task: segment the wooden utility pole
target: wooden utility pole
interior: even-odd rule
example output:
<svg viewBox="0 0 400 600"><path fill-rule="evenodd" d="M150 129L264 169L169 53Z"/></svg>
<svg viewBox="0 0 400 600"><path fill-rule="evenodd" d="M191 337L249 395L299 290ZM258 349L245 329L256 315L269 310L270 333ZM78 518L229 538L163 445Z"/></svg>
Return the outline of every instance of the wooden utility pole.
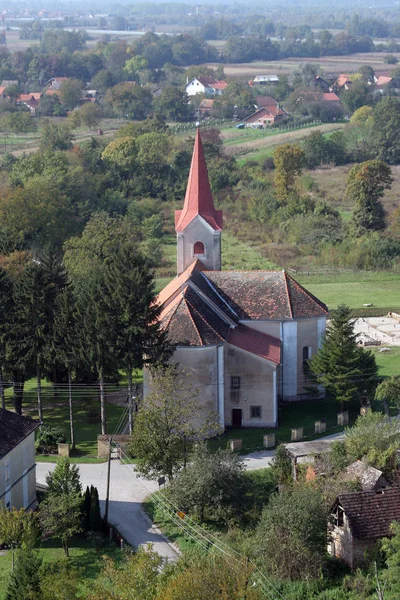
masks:
<svg viewBox="0 0 400 600"><path fill-rule="evenodd" d="M109 500L110 484L110 479L111 457L111 451L112 437L110 437L109 444L108 462L107 477L107 486L106 497L105 510L104 519L107 524L108 522Z"/></svg>

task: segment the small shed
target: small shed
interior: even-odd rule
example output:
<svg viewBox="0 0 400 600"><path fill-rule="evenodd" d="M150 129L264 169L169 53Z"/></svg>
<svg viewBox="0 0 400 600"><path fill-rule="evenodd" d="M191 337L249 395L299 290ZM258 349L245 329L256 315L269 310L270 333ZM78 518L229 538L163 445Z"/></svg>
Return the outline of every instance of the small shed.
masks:
<svg viewBox="0 0 400 600"><path fill-rule="evenodd" d="M335 438L328 438L310 441L288 443L284 445L287 454L292 461L293 478L297 480L297 468L299 464L309 463L313 463L316 456L329 452L331 448L332 443L341 438L339 436Z"/></svg>
<svg viewBox="0 0 400 600"><path fill-rule="evenodd" d="M372 550L379 539L392 536L391 525L394 521L400 521L400 488L387 488L377 491L367 491L344 494L338 496L332 508L332 521L329 527L330 531L330 542L328 546L328 551L331 555L341 559L354 569L362 565L365 561L367 553Z"/></svg>
<svg viewBox="0 0 400 600"><path fill-rule="evenodd" d="M389 487L389 483L385 478L382 472L363 461L357 460L346 468L345 475L345 479L349 481L358 481L360 484L363 491L377 491Z"/></svg>

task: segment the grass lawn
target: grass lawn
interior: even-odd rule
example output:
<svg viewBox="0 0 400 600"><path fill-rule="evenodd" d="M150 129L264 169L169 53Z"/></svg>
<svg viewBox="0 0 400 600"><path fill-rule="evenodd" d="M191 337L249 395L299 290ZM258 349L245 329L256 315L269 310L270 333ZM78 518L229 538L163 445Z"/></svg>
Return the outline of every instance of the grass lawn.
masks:
<svg viewBox="0 0 400 600"><path fill-rule="evenodd" d="M107 541L100 549L95 548L91 542L82 537L78 537L71 540L69 563L72 567L80 572L81 588L79 597L85 597L90 590L93 582L97 577L103 564L102 556L106 555L118 560L122 555L121 551L112 543ZM41 545L38 551L44 563L51 563L60 561L64 559L64 552L60 545L57 541L49 540ZM11 552L5 555L0 557L0 600L4 599L7 586L8 577L11 570Z"/></svg>
<svg viewBox="0 0 400 600"><path fill-rule="evenodd" d="M92 462L97 460L97 435L101 433L101 426L99 416L100 408L98 398L98 390L96 386L79 386L74 389L74 409L75 423L76 457L80 461ZM53 387L47 382L43 381L43 401L44 423L47 425L61 427L64 431L68 441L70 441L68 396L64 388L55 396ZM25 383L25 388L23 408L24 414L28 414L34 418L38 418L37 409L36 380L31 380ZM107 403L106 407L107 423L107 431L114 432L124 411L124 407ZM6 392L7 406L12 409L12 388L8 388ZM107 393L117 390L117 386L107 386ZM49 457L38 458L38 460L49 460Z"/></svg>
<svg viewBox="0 0 400 600"><path fill-rule="evenodd" d="M237 438L242 439L242 453L245 454L258 450L263 450L263 436L268 433L275 433L277 442L290 442L292 428L303 426L304 430L304 437L307 439L314 439L320 437L320 434L315 435L315 421L325 418L327 422L327 434L333 434L344 429L341 427L337 426L337 413L340 412L340 406L338 402L331 399L325 400L313 401L303 401L283 404L279 408L279 428L276 429L272 428L231 428L218 438L213 439L209 441L211 449L226 448L229 440ZM350 410L350 424L354 422L360 410L356 407Z"/></svg>
<svg viewBox="0 0 400 600"><path fill-rule="evenodd" d="M371 348L372 353L375 355L376 361L379 368L379 375L386 377L389 377L393 375L400 375L400 347L390 347L390 352L381 353L378 348Z"/></svg>
<svg viewBox="0 0 400 600"><path fill-rule="evenodd" d="M352 308L362 308L363 304L370 303L377 307L386 307L391 308L400 307L400 275L389 272L340 272L323 275L294 274L294 278L303 285L313 294L328 305L331 310L341 303L345 303Z"/></svg>

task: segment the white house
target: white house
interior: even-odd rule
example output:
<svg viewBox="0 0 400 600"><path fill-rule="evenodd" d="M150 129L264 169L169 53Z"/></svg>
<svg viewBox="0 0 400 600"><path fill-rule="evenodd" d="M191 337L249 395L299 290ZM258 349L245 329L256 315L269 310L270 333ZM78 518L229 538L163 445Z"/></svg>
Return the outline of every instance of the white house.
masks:
<svg viewBox="0 0 400 600"><path fill-rule="evenodd" d="M38 422L0 408L0 501L7 509L16 508L34 509L36 505L36 485L35 440L35 430L40 426Z"/></svg>
<svg viewBox="0 0 400 600"><path fill-rule="evenodd" d="M218 81L211 77L202 76L200 77L195 77L188 81L186 85L186 92L189 96L193 96L197 94L216 95L222 95L228 84L224 81Z"/></svg>

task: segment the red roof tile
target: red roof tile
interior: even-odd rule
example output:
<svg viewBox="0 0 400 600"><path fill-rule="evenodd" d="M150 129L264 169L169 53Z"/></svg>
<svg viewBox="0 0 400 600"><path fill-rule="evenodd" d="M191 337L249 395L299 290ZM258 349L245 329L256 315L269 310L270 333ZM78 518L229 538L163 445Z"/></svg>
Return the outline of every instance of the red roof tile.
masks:
<svg viewBox="0 0 400 600"><path fill-rule="evenodd" d="M395 521L400 521L400 488L386 488L380 491L373 491L359 492L340 495L336 501L343 509L348 520L353 536L359 539L377 539L391 535L391 523Z"/></svg>
<svg viewBox="0 0 400 600"><path fill-rule="evenodd" d="M334 101L335 102L339 102L340 100L340 99L336 94L331 92L331 93L322 93L324 101L330 102Z"/></svg>
<svg viewBox="0 0 400 600"><path fill-rule="evenodd" d="M271 336L265 334L249 327L239 324L235 329L231 329L228 336L228 343L246 351L278 364L280 364L280 340Z"/></svg>
<svg viewBox="0 0 400 600"><path fill-rule="evenodd" d="M201 139L199 128L197 132L188 181L183 210L175 211L175 228L177 232L183 231L194 218L199 215L215 230L221 230L222 226L222 211L215 209L207 171Z"/></svg>

